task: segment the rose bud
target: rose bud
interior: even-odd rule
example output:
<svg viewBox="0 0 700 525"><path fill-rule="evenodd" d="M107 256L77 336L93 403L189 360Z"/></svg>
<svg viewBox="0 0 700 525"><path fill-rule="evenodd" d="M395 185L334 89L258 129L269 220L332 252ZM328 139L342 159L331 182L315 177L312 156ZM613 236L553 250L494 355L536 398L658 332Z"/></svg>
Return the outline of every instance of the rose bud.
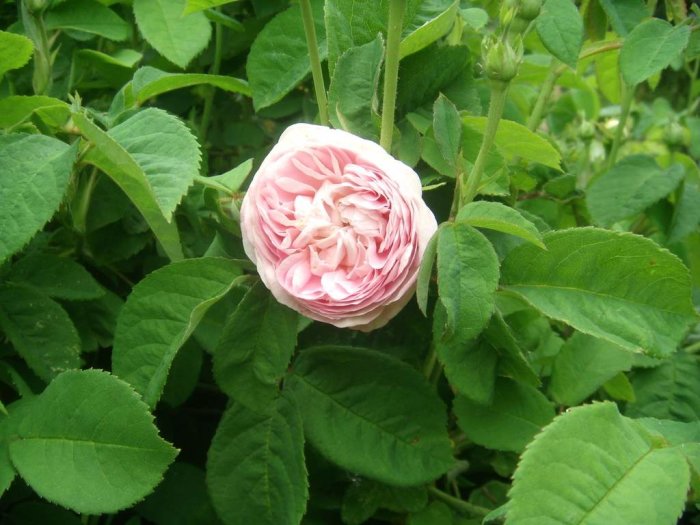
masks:
<svg viewBox="0 0 700 525"><path fill-rule="evenodd" d="M377 144L343 131L309 124L297 124L288 128L265 159L253 179L241 205L241 227L245 252L256 265L262 280L279 302L312 319L337 326L369 331L385 325L410 299L414 291L419 265L429 239L437 229L436 219L422 199L420 178L410 167L395 159Z"/></svg>

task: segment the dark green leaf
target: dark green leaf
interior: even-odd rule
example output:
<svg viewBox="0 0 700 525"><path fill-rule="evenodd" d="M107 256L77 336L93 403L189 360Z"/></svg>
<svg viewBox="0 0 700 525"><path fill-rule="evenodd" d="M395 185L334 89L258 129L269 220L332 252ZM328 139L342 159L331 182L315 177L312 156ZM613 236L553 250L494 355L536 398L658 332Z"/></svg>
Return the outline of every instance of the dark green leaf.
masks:
<svg viewBox="0 0 700 525"><path fill-rule="evenodd" d="M47 29L52 30L64 29L75 30L104 37L111 40L120 41L126 40L130 33L130 25L113 11L96 0L67 0L56 7L47 12L45 20Z"/></svg>
<svg viewBox="0 0 700 525"><path fill-rule="evenodd" d="M229 92L245 94L249 96L251 92L246 81L230 76L214 75L194 73L168 73L149 66L145 66L139 69L134 75L132 86L134 96L137 102L142 103L155 96L175 90L203 84L208 84Z"/></svg>
<svg viewBox="0 0 700 525"><path fill-rule="evenodd" d="M436 99L433 109L433 130L435 141L444 159L453 169L457 169L458 159L460 154L462 133L462 125L459 113L455 105L442 94Z"/></svg>
<svg viewBox="0 0 700 525"><path fill-rule="evenodd" d="M613 29L621 36L625 36L646 18L650 15L644 0L598 0L605 11L611 24Z"/></svg>

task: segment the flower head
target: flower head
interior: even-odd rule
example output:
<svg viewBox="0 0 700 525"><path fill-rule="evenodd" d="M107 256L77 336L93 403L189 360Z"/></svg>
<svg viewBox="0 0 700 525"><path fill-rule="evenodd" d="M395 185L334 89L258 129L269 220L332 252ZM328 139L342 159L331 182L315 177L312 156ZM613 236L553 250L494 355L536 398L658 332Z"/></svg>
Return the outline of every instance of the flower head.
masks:
<svg viewBox="0 0 700 525"><path fill-rule="evenodd" d="M297 124L288 128L263 162L253 180L241 206L241 225L246 253L256 265L262 279L278 301L313 319L335 325L368 331L386 324L409 300L414 290L418 268L427 243L437 227L434 216L422 200L420 180L412 169L389 155L378 145L343 131L307 124Z"/></svg>

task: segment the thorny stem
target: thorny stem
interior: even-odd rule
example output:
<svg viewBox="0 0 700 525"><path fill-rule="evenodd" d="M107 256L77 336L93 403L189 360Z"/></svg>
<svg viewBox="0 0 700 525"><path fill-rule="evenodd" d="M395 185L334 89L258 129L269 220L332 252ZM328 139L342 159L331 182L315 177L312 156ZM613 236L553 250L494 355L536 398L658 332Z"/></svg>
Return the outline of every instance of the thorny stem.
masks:
<svg viewBox="0 0 700 525"><path fill-rule="evenodd" d="M485 166L488 154L492 147L504 107L507 93L508 83L501 81L492 81L491 86L491 99L488 112L487 123L481 146L473 167L464 185L464 191L460 196L459 203L460 208L472 201L478 192Z"/></svg>
<svg viewBox="0 0 700 525"><path fill-rule="evenodd" d="M406 0L391 0L389 8L384 82L382 116L381 125L380 144L387 152L391 151L398 77L399 55L399 47Z"/></svg>
<svg viewBox="0 0 700 525"><path fill-rule="evenodd" d="M619 121L616 129L608 159L607 168L609 169L615 164L618 152L621 145L624 130L629 116L634 93L634 86L628 86L621 80L622 101L621 99L621 112Z"/></svg>
<svg viewBox="0 0 700 525"><path fill-rule="evenodd" d="M215 88L210 86L205 95L203 112L199 128L199 133L200 143L204 146L206 142L208 131L210 125L213 107L213 103L215 92ZM209 74L215 75L219 75L222 60L223 50L223 28L221 24L217 22L214 24L215 40L214 60Z"/></svg>
<svg viewBox="0 0 700 525"><path fill-rule="evenodd" d="M323 73L322 71L316 32L310 2L310 0L300 0L304 29L308 48L315 94L319 111L319 119L321 124L325 126L329 125L328 105L326 95Z"/></svg>

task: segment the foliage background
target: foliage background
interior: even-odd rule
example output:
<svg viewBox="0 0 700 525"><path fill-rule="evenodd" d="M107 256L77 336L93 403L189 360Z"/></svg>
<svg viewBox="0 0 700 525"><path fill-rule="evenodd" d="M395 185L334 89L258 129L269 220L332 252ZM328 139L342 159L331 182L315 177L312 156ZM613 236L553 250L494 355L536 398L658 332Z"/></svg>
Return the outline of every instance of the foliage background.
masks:
<svg viewBox="0 0 700 525"><path fill-rule="evenodd" d="M288 124L319 120L301 6L286 0L3 0L0 4L0 511L6 523L309 524L406 523L412 525L499 523L697 524L700 462L700 341L696 311L700 302L700 119L697 115L700 57L697 5L675 0L560 0L508 2L408 0L400 37L393 154L420 173L428 203L442 224L421 267L417 297L385 328L366 335L310 322L273 301L242 252L237 212L249 176ZM382 91L389 61L389 0L310 1L332 125L379 141L387 96ZM461 183L479 195L452 202Z"/></svg>

